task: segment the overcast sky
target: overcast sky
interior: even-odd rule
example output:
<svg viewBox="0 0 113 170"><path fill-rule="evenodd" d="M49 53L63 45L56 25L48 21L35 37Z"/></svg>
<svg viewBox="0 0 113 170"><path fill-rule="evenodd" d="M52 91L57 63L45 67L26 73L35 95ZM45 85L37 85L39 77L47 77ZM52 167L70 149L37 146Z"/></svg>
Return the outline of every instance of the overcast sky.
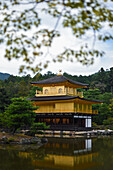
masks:
<svg viewBox="0 0 113 170"><path fill-rule="evenodd" d="M102 57L95 58L94 64L89 66L84 66L76 61L72 63L71 62L67 62L65 61L61 63L50 63L50 64L47 69L43 70L42 73L47 73L45 72L50 71L54 73L58 73L59 69L63 70L62 71L62 72L66 72L73 75L89 75L94 73L100 70L100 69L102 66L105 70L111 68L109 67L113 67L113 48L112 46L113 42L111 42L110 44L109 42L109 47L103 46L104 49L106 49L106 54ZM19 68L22 62L21 60L17 60L13 59L10 61L9 61L2 56L0 60L0 72L7 73L15 75L19 75ZM30 72L28 72L28 74L31 73L29 74L34 75Z"/></svg>
<svg viewBox="0 0 113 170"><path fill-rule="evenodd" d="M65 61L61 63L50 63L47 69L45 69L40 73L45 73L48 71L50 71L54 73L58 73L60 69L63 72L67 72L68 74L77 75L90 75L94 73L99 71L102 66L105 70L111 68L109 67L113 67L113 39L112 41L108 41L105 43L99 42L101 43L96 42L96 46L99 50L103 50L105 51L105 55L102 57L95 58L94 63L93 65L88 66L84 66L76 61L76 60L72 63L68 61L68 62ZM61 52L64 47L70 47L76 49L78 49L80 44L86 42L90 44L92 44L93 38L93 36L88 33L90 35L90 39L87 39L88 34L87 36L86 34L86 39L78 40L75 38L73 36L70 31L71 30L66 30L62 29L61 25L59 23L59 29L61 33L61 37L54 40L52 47L50 50L51 56L50 55L47 56L49 60L51 57L52 56L55 57L56 53ZM10 61L4 58L3 48L5 47L1 46L0 47L0 72L7 73L15 75L19 75L19 67L23 64L21 59L17 60L13 59ZM47 17L45 16L43 16L43 26L46 26L46 28L49 28L56 24L53 22L53 20L45 18ZM27 74L31 74L31 76L33 76L32 72L27 72ZM35 64L40 61L37 60L34 64L35 66ZM24 74L20 74L20 76L22 75Z"/></svg>
<svg viewBox="0 0 113 170"><path fill-rule="evenodd" d="M102 57L95 58L94 63L93 65L88 66L84 66L76 61L76 59L73 63L71 62L67 62L65 61L61 63L50 63L47 69L45 69L40 73L45 73L48 71L50 71L54 73L58 73L61 68L62 72L67 72L68 74L77 75L90 75L94 73L99 71L102 66L105 70L111 68L109 67L113 67L113 41L109 41L105 43L97 43L98 48L105 51L105 55ZM11 59L13 60L9 61L5 58L4 57L2 50L3 46L1 49L0 70L0 72L7 73L15 75L19 75L19 68L22 63L23 65L22 60ZM74 37L66 32L60 39L59 41L58 39L54 42L54 46L51 50L50 48L51 54L55 56L56 51L60 50L61 49L66 45L68 46L72 46L73 47L74 45L77 46L75 41L71 42L71 38L73 38ZM32 72L28 72L27 73L32 75L30 76L33 76ZM20 74L20 76L22 75L24 74ZM70 40L69 38L70 35ZM52 56L47 56L50 57Z"/></svg>

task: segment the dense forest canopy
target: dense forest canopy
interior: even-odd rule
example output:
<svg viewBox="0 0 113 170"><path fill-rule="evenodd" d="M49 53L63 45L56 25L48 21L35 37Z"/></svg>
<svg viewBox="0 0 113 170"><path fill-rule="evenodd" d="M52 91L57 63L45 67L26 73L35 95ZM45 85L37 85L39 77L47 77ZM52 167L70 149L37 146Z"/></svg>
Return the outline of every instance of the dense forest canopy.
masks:
<svg viewBox="0 0 113 170"><path fill-rule="evenodd" d="M84 76L80 75L81 76L73 75L73 76L67 73L64 73L63 75L69 78L80 82L89 84L89 87L86 89L78 89L79 91L81 90L84 92L84 96L85 98L99 100L104 101L103 104L104 105L94 105L93 108L99 110L99 115L95 117L93 121L97 123L102 125L104 122L106 125L106 121L105 120L111 121L111 119L113 116L113 67L105 71L102 67L97 73L88 76ZM37 87L35 87L31 86L30 81L36 81L46 79L56 75L50 71L49 71L45 74L38 73L33 77L32 77L29 75L20 77L11 75L6 79L4 80L0 80L0 113L3 113L6 107L7 106L11 103L11 99L15 97L34 97ZM41 88L37 89L40 90L41 90Z"/></svg>
<svg viewBox="0 0 113 170"><path fill-rule="evenodd" d="M2 75L2 79L4 79L6 80L0 80L0 88L4 88L7 92L9 94L10 98L15 97L25 96L25 97L29 95L29 93L34 87L33 88L30 84L30 81L36 81L46 79L56 75L50 71L46 72L48 73L42 75L41 73L37 73L34 77L31 77L29 74L25 76L19 77L21 76L15 76L11 75L6 79L5 78L5 74ZM89 84L89 88L91 92L91 89L98 89L100 92L100 94L104 94L105 92L112 93L113 93L113 67L109 68L111 69L104 70L102 67L97 73L88 76L84 76L80 75L80 76L75 75L71 75L67 73L63 73L63 75L73 80L84 83Z"/></svg>

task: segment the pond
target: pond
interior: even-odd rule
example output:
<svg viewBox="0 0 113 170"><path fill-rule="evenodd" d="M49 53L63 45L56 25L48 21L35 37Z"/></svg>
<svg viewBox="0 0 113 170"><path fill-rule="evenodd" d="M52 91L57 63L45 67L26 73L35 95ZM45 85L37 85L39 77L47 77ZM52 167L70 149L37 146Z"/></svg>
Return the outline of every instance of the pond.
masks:
<svg viewBox="0 0 113 170"><path fill-rule="evenodd" d="M76 170L112 170L113 168L113 137L99 137L97 138L89 139L81 138L74 139L72 138L48 138L48 143L40 147L36 145L27 145L23 146L19 145L18 146L4 145L0 145L0 170Z"/></svg>

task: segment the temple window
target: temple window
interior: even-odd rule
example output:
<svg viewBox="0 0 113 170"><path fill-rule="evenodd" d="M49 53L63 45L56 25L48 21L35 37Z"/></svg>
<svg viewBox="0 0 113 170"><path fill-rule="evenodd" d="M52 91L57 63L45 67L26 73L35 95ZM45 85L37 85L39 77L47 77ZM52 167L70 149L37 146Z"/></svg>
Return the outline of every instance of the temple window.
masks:
<svg viewBox="0 0 113 170"><path fill-rule="evenodd" d="M91 105L88 104L88 110L91 110Z"/></svg>
<svg viewBox="0 0 113 170"><path fill-rule="evenodd" d="M77 108L77 104L75 102L74 104L74 108Z"/></svg>
<svg viewBox="0 0 113 170"><path fill-rule="evenodd" d="M62 88L59 88L58 93L62 94L60 93L62 93Z"/></svg>
<svg viewBox="0 0 113 170"><path fill-rule="evenodd" d="M45 89L45 94L48 94L48 89Z"/></svg>
<svg viewBox="0 0 113 170"><path fill-rule="evenodd" d="M53 104L53 108L55 109L55 104Z"/></svg>
<svg viewBox="0 0 113 170"><path fill-rule="evenodd" d="M79 110L82 111L82 104L79 104Z"/></svg>
<svg viewBox="0 0 113 170"><path fill-rule="evenodd" d="M66 89L66 95L68 93L68 89L66 87L65 91Z"/></svg>
<svg viewBox="0 0 113 170"><path fill-rule="evenodd" d="M83 105L84 111L86 111L86 104Z"/></svg>

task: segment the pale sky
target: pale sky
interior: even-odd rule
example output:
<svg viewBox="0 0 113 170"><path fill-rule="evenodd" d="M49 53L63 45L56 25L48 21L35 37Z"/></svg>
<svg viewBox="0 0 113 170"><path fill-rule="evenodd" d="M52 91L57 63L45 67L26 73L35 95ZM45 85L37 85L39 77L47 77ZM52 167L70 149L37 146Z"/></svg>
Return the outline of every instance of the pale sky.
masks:
<svg viewBox="0 0 113 170"><path fill-rule="evenodd" d="M61 63L50 63L47 69L45 69L41 72L42 74L48 72L46 71L50 71L54 73L58 73L60 69L63 72L67 72L68 74L77 75L90 75L99 71L102 66L105 70L111 68L109 67L113 67L113 39L112 41L108 41L104 43L100 42L96 42L96 46L99 50L103 50L105 51L105 55L102 57L95 58L94 63L93 65L88 66L84 66L76 61L76 59L73 63L64 61ZM60 23L57 29L59 29L62 35L61 37L53 41L53 44L51 49L49 49L51 56L49 55L47 56L50 61L52 55L54 58L58 52L60 53L64 48L65 47L69 47L74 49L78 49L81 43L88 42L86 43L92 44L93 38L93 37L89 31L87 35L86 35L86 39L76 40L78 39L74 38L69 29L65 30L61 26ZM1 46L0 47L0 55L1 53L0 60L0 72L7 73L15 75L22 75L24 74L19 74L19 67L23 64L22 60L18 59L20 60L13 59L10 61L8 61L5 57L4 59L4 54L3 49L4 49L3 45ZM47 16L43 16L43 26L46 26L46 28L51 28L54 24L55 26L55 21L53 22L54 21L50 19L46 19ZM33 76L32 72L29 72L28 70L27 74L31 74L31 76ZM35 61L34 65L40 61L38 60ZM43 62L45 59L46 58L43 58ZM90 34L90 38L87 38L89 36Z"/></svg>
<svg viewBox="0 0 113 170"><path fill-rule="evenodd" d="M113 67L113 41L109 41L105 43L97 43L98 48L105 51L105 55L102 57L95 58L94 63L93 65L85 66L84 66L76 61L76 59L73 63L71 62L64 61L61 63L50 63L48 67L41 72L42 74L48 72L46 71L50 71L54 73L58 73L61 68L62 72L65 72L69 74L76 75L90 75L99 71L102 66L105 70L111 68L109 67ZM1 47L0 72L7 73L15 75L19 75L21 76L24 74L19 74L19 68L21 64L23 64L22 60L18 59L20 60L13 59L10 61L3 57L3 50L2 52L3 47ZM56 40L53 44L53 48L49 49L51 53L54 57L56 52L61 50L65 45L73 47L74 45L77 47L78 47L78 43L76 46L76 40L72 42L71 40L73 37L70 33L66 32L62 37ZM31 76L33 76L32 72L29 72L28 70L27 74L31 74ZM48 56L48 58L50 57L51 59L51 56ZM70 39L69 37L70 35Z"/></svg>
<svg viewBox="0 0 113 170"><path fill-rule="evenodd" d="M102 57L95 58L94 64L89 66L84 66L76 61L72 63L71 62L67 62L65 61L61 63L50 63L50 64L47 69L45 69L40 73L47 73L45 72L50 71L54 73L58 73L60 68L62 71L63 72L67 72L68 74L77 75L90 75L94 73L99 71L102 66L105 70L111 68L109 67L113 67L113 54L112 43L110 44L111 48L111 49L106 50L106 54ZM0 62L0 72L7 73L15 75L22 75L24 74L19 74L19 68L22 62L21 60L11 59L13 60L9 61L2 56ZM31 74L33 76L32 72L28 72L28 74Z"/></svg>

